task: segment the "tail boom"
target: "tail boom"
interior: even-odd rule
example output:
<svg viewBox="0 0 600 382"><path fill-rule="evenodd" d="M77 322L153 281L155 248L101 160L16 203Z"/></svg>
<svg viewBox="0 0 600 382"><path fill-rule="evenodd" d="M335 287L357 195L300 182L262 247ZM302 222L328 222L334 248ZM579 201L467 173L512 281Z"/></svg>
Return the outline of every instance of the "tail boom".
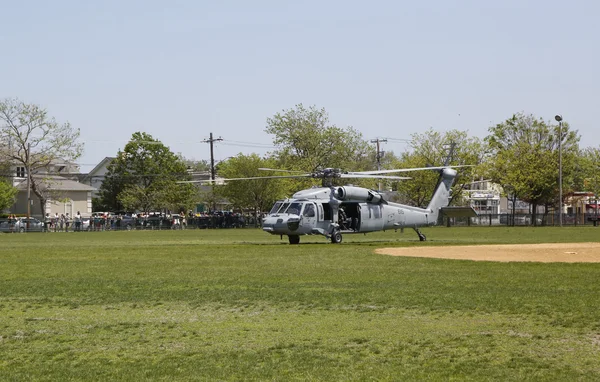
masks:
<svg viewBox="0 0 600 382"><path fill-rule="evenodd" d="M450 193L451 187L457 175L457 171L451 168L443 168L441 171L437 187L434 191L432 198L427 208L431 213L429 221L433 222L437 222L441 208L448 206L450 198Z"/></svg>

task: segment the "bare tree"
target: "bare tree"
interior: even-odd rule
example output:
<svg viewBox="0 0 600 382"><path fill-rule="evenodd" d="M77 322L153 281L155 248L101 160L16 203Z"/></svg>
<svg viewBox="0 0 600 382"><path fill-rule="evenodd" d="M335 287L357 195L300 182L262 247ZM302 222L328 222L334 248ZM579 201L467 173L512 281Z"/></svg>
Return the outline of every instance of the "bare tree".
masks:
<svg viewBox="0 0 600 382"><path fill-rule="evenodd" d="M5 99L0 102L0 142L9 149L0 153L3 157L0 161L3 160L26 169L26 175L29 179L31 191L39 198L42 216L45 212L45 207L48 197L47 188L48 180L40 176L32 176L36 174L52 175L50 171L50 163L73 163L83 152L83 143L78 142L80 134L79 129L72 128L68 122L61 124L47 114L46 110L35 104L28 104L16 99Z"/></svg>

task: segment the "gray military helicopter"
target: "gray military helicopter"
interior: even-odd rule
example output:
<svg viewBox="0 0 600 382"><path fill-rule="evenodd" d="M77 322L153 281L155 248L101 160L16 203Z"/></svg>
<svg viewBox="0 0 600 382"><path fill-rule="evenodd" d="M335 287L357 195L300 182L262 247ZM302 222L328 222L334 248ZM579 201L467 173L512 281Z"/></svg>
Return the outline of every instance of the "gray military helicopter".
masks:
<svg viewBox="0 0 600 382"><path fill-rule="evenodd" d="M457 173L454 168L467 166L451 166L353 172L344 172L339 169L329 168L310 173L244 178L224 179L230 181L257 179L294 178L309 178L322 179L322 186L298 191L290 198L278 200L263 219L262 230L281 237L287 235L290 244L299 244L301 235L321 235L335 243L341 243L344 234L366 233L384 230L413 228L422 242L427 238L418 228L436 225L440 213L450 216L477 216L472 207L449 207L450 190ZM352 185L334 186L334 179L345 178L366 178L400 180L411 179L406 177L395 176L386 174L424 170L431 171L439 171L439 179L431 200L425 209L387 201L382 192ZM284 171L286 170L263 169L269 171Z"/></svg>

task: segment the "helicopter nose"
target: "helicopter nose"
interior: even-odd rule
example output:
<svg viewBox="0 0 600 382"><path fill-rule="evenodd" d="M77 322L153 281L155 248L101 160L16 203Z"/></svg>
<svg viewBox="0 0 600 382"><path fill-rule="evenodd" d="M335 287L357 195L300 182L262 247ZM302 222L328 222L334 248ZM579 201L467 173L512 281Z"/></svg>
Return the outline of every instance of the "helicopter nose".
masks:
<svg viewBox="0 0 600 382"><path fill-rule="evenodd" d="M291 217L287 219L287 226L290 231L294 231L298 229L299 227L300 219L296 217Z"/></svg>
<svg viewBox="0 0 600 382"><path fill-rule="evenodd" d="M272 232L285 231L287 228L287 219L277 216L268 216L263 219L263 231L269 232L274 233Z"/></svg>

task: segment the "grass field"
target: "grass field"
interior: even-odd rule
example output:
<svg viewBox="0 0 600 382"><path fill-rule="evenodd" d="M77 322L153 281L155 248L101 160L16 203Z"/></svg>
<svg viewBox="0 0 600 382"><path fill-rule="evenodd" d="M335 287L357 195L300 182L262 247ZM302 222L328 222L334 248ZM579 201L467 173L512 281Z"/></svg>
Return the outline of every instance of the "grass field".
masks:
<svg viewBox="0 0 600 382"><path fill-rule="evenodd" d="M600 228L587 227L541 228L441 228L425 229L429 242L420 243L414 232L345 236L342 245L331 245L322 237L303 237L301 246L292 246L256 229L28 234L0 234L0 380L325 380L561 380L600 380L600 264L502 263L377 256L372 251L380 246L401 246L600 241Z"/></svg>

